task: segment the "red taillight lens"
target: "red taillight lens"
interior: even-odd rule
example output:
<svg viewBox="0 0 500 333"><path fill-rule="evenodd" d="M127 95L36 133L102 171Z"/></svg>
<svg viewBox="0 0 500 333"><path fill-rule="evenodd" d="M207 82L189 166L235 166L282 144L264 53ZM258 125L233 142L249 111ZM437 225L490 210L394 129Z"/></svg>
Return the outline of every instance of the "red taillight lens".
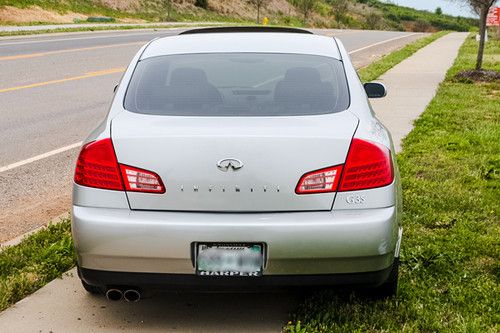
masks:
<svg viewBox="0 0 500 333"><path fill-rule="evenodd" d="M342 166L335 166L319 170L308 173L302 176L296 188L296 193L299 194L326 193L329 192L336 192L339 181L342 168Z"/></svg>
<svg viewBox="0 0 500 333"><path fill-rule="evenodd" d="M139 192L154 193L165 193L165 188L160 177L156 173L149 171L133 167L126 165L120 165L122 176L124 180L126 190L129 191Z"/></svg>
<svg viewBox="0 0 500 333"><path fill-rule="evenodd" d="M83 147L78 158L74 178L75 183L80 185L97 188L112 190L124 190L124 189L116 157L111 139L107 138L99 141L95 141L87 144Z"/></svg>
<svg viewBox="0 0 500 333"><path fill-rule="evenodd" d="M80 185L102 189L112 190L141 192L152 193L165 193L165 188L160 177L156 173L126 165L118 164L112 141L109 137L102 140L91 142L83 147L78 158L74 178L75 183Z"/></svg>
<svg viewBox="0 0 500 333"><path fill-rule="evenodd" d="M352 191L368 189L380 187L388 185L392 183L394 177L393 168L390 150L384 146L376 143L354 138L352 142L344 167L344 171L340 182L339 191Z"/></svg>
<svg viewBox="0 0 500 333"><path fill-rule="evenodd" d="M362 190L386 186L392 183L394 178L393 168L390 150L384 146L377 143L354 138L352 142L345 164L318 170L306 174L302 176L296 188L296 194L302 194L323 193L339 191L351 191Z"/></svg>

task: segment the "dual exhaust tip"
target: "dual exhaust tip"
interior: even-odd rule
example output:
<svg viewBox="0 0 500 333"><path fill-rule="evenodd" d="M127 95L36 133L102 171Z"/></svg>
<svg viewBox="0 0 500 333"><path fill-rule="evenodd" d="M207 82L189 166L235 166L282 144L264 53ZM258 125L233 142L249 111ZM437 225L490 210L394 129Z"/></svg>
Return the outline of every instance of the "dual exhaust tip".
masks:
<svg viewBox="0 0 500 333"><path fill-rule="evenodd" d="M120 289L115 288L111 288L106 291L106 298L111 301L119 301L123 299L128 302L138 302L141 298L141 293L136 289L127 289L123 291Z"/></svg>

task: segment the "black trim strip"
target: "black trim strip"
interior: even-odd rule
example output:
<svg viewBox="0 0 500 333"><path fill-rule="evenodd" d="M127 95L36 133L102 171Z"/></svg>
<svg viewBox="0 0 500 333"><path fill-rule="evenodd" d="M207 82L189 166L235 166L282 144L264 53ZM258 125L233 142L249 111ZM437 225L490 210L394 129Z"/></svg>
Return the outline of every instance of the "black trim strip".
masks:
<svg viewBox="0 0 500 333"><path fill-rule="evenodd" d="M119 272L95 270L78 267L78 276L87 283L91 285L103 287L108 286L134 286L143 289L166 290L214 290L214 288L222 290L234 289L239 290L285 287L325 286L344 285L355 285L375 287L380 285L386 281L393 266L390 266L383 270L371 272L340 274L306 275L265 275L258 277L250 277L200 276L193 274L140 273L130 272Z"/></svg>
<svg viewBox="0 0 500 333"><path fill-rule="evenodd" d="M290 33L309 34L313 34L312 32L307 30L295 28L285 27L274 27L252 26L235 26L233 27L214 27L193 29L181 32L179 35L203 34L208 33L243 33L247 32L254 33L268 32L275 33Z"/></svg>

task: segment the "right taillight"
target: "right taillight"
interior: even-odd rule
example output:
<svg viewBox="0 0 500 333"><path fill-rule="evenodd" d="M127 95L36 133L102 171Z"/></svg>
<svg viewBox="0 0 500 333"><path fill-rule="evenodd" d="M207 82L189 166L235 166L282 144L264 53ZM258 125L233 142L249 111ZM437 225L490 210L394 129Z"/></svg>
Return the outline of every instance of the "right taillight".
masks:
<svg viewBox="0 0 500 333"><path fill-rule="evenodd" d="M390 150L386 147L377 143L354 138L351 145L343 171L338 191L352 191L368 189L386 186L392 183L394 178L393 168Z"/></svg>
<svg viewBox="0 0 500 333"><path fill-rule="evenodd" d="M342 165L336 166L322 169L307 173L301 177L295 191L297 195L298 194L316 194L321 193L336 192L339 181L339 177L342 170Z"/></svg>

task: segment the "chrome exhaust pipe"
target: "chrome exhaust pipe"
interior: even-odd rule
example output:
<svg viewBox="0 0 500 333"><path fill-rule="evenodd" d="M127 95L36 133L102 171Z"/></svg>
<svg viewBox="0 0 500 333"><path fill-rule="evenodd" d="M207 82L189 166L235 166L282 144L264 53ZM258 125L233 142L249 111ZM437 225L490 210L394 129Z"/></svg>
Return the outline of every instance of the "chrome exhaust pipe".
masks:
<svg viewBox="0 0 500 333"><path fill-rule="evenodd" d="M134 289L127 289L123 294L124 299L128 302L137 302L141 299L141 295L139 291Z"/></svg>
<svg viewBox="0 0 500 333"><path fill-rule="evenodd" d="M113 288L106 290L106 297L108 300L115 301L120 301L123 297L123 293L121 290Z"/></svg>

